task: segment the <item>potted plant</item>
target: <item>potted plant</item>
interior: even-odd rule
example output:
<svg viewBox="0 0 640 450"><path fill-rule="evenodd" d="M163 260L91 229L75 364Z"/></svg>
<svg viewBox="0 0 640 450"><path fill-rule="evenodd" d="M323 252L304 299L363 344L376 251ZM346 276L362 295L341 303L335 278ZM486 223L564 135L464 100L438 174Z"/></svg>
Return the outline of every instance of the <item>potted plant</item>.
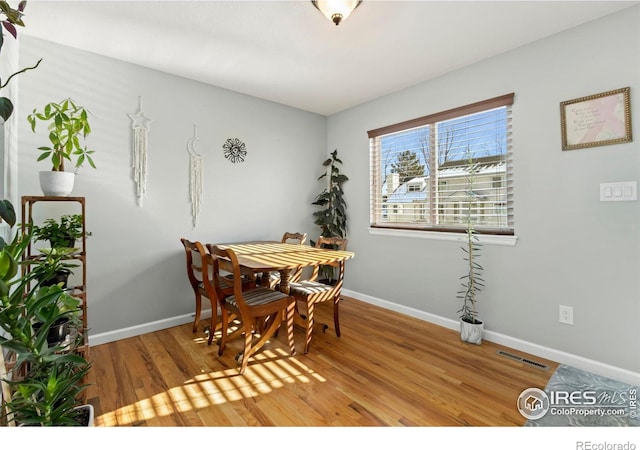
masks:
<svg viewBox="0 0 640 450"><path fill-rule="evenodd" d="M46 248L38 249L43 256L37 259L27 261L30 264L34 264L35 268L32 269L35 275L35 279L40 283L40 286L51 286L55 284L60 284L63 289L66 289L69 276L74 273L72 269L79 266L68 261L79 248L60 247Z"/></svg>
<svg viewBox="0 0 640 450"><path fill-rule="evenodd" d="M313 213L315 224L321 227L321 235L327 237L346 237L347 228L347 223L346 210L347 206L344 197L343 184L348 181L348 177L340 173L340 165L342 162L338 157L338 152L336 148L331 154L331 157L323 162L323 166L327 168L325 172L317 180L327 179L327 187L316 198L312 205L319 206L321 209ZM311 240L311 246L316 244Z"/></svg>
<svg viewBox="0 0 640 450"><path fill-rule="evenodd" d="M93 409L89 406L83 407L80 395L87 385L83 383L91 366L77 348L81 341L79 334L61 343L50 344L47 340L51 326L62 318L77 319L79 299L71 296L58 285L43 287L35 282L36 270L20 272L22 258L31 241L33 230L29 225L24 233L17 233L9 244L0 237L0 327L3 331L0 336L1 356L5 356L4 349L14 355L11 367L1 366L3 403L0 413L0 423L11 425L89 425L80 422L81 418L87 416L78 409ZM13 228L16 220L14 208L6 199L0 202L0 217ZM35 322L42 325L34 327Z"/></svg>
<svg viewBox="0 0 640 450"><path fill-rule="evenodd" d="M36 123L40 121L47 123L48 137L51 145L37 148L42 152L37 160L41 161L50 158L52 165L51 171L40 171L40 184L44 194L48 196L68 196L73 189L75 172L65 172L65 159L71 162L75 159L74 167L76 171L87 161L91 167L96 168L92 155L95 150L90 150L82 143L91 132L91 127L89 121L89 112L83 107L78 105L71 99L66 99L59 102L48 103L40 112L36 109L26 117L33 132L36 133Z"/></svg>
<svg viewBox="0 0 640 450"><path fill-rule="evenodd" d="M347 206L344 196L343 184L348 181L348 177L340 172L340 166L342 162L338 157L338 150L336 148L330 155L332 156L323 162L326 171L317 179L321 180L326 177L327 184L326 187L316 198L312 205L320 207L321 209L313 213L314 223L322 229L320 235L324 237L335 237L346 238L347 228L347 219L346 212ZM330 283L335 279L334 274L334 268L330 266L321 266L319 269L319 281ZM315 246L315 241L310 240L311 246Z"/></svg>
<svg viewBox="0 0 640 450"><path fill-rule="evenodd" d="M22 19L27 1L21 1L18 5L17 9L12 8L6 1L0 1L0 52L4 42L4 37L1 32L6 30L15 38L17 38L17 32L16 25L21 26L25 25ZM12 114L14 107L12 101L7 97L0 97L0 124L5 123ZM6 88L11 79L21 73L37 68L42 60L41 58L34 66L22 69L8 76L4 82L0 81L0 89Z"/></svg>
<svg viewBox="0 0 640 450"><path fill-rule="evenodd" d="M49 240L51 248L70 247L74 247L77 239L83 238L83 219L81 214L69 214L61 216L59 220L52 218L45 219L42 226L33 226L33 236L35 240L42 241ZM93 233L85 231L84 236L91 236Z"/></svg>
<svg viewBox="0 0 640 450"><path fill-rule="evenodd" d="M36 278L43 286L61 283L63 288L67 287L68 277L73 273L73 269L79 265L67 262L78 249L74 247L76 240L86 236L91 236L92 232L83 231L83 220L81 214L69 214L61 216L59 220L52 218L47 218L42 226L33 226L33 239L37 241L49 241L51 247L38 249L43 256L37 259L42 263L35 268Z"/></svg>
<svg viewBox="0 0 640 450"><path fill-rule="evenodd" d="M467 207L465 219L466 224L464 245L461 247L465 255L464 259L467 266L466 273L461 278L461 288L457 294L457 298L463 301L462 307L458 312L460 316L460 336L462 341L479 345L482 341L484 322L479 319L476 307L477 295L485 285L482 276L483 267L477 262L482 244L473 225L473 209L475 194L473 190L473 183L474 177L478 170L478 165L473 160L472 156L468 152L468 160L466 179Z"/></svg>
<svg viewBox="0 0 640 450"><path fill-rule="evenodd" d="M94 412L92 405L78 405L78 397L87 386L83 381L90 369L90 365L78 357L81 361L69 361L65 363L58 362L44 365L40 367L41 373L30 374L19 381L8 381L9 386L15 387L15 393L11 401L6 404L11 411L10 415L12 420L23 426L93 426Z"/></svg>

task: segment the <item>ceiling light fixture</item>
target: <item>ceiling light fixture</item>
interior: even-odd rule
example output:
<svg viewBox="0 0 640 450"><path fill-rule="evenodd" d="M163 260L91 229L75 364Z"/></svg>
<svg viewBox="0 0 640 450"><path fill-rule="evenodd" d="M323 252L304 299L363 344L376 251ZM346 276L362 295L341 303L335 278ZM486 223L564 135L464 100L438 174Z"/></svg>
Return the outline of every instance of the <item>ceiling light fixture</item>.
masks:
<svg viewBox="0 0 640 450"><path fill-rule="evenodd" d="M351 14L351 12L359 6L362 0L312 0L313 5L327 17L331 21L337 26Z"/></svg>

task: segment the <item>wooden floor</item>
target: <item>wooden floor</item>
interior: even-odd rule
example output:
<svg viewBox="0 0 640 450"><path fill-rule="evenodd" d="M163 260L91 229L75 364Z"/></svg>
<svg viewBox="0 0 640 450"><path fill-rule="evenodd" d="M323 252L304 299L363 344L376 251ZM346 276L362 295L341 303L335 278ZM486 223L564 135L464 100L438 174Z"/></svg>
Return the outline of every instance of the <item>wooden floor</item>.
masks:
<svg viewBox="0 0 640 450"><path fill-rule="evenodd" d="M544 388L558 364L485 341L481 346L462 343L457 332L346 297L340 307L342 338L336 338L332 325L326 333L315 332L308 355L302 355L303 331L296 328L297 357L288 356L283 332L250 361L245 376L238 375L234 357L240 349L241 340L231 343L222 358L217 358L217 345L208 346L204 332L205 320L195 335L189 324L93 347L91 354L93 366L88 398L96 410L96 426L450 426L463 425L486 426L521 426L526 422L516 408L517 397L525 388L533 387ZM549 365L548 371L497 354L499 349ZM318 310L319 321L332 324L331 305L323 303Z"/></svg>

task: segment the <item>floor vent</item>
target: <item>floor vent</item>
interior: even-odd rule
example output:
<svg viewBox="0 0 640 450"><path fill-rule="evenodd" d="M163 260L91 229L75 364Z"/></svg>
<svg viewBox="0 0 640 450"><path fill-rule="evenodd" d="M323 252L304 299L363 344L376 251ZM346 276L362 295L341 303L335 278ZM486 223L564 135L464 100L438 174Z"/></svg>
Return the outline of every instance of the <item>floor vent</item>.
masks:
<svg viewBox="0 0 640 450"><path fill-rule="evenodd" d="M519 361L537 368L544 370L549 370L549 366L539 362L535 361L516 355L500 350L497 353L502 356L518 361Z"/></svg>

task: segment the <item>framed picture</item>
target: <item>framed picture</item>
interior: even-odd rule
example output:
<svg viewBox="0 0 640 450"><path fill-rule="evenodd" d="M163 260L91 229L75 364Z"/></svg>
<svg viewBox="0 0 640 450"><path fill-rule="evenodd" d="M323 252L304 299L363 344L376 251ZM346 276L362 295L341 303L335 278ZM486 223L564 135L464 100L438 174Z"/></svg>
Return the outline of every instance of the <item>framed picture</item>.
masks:
<svg viewBox="0 0 640 450"><path fill-rule="evenodd" d="M632 141L630 101L630 87L623 88L563 102L560 103L561 115L562 150L569 150L622 143Z"/></svg>

